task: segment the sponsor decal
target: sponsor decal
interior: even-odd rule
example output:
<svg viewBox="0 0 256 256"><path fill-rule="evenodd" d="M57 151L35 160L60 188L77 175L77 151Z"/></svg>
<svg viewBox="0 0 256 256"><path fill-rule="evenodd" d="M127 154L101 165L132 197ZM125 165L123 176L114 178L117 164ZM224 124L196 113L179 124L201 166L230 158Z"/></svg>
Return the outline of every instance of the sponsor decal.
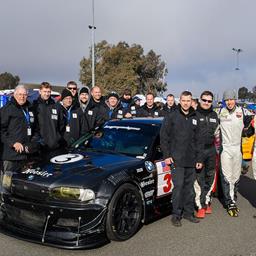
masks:
<svg viewBox="0 0 256 256"><path fill-rule="evenodd" d="M30 169L30 168L21 172L23 173L21 174L30 174L28 178L30 180L32 180L34 177L31 176L35 175L48 178L49 177L53 175L52 173L48 173L47 171L40 170L40 168Z"/></svg>
<svg viewBox="0 0 256 256"><path fill-rule="evenodd" d="M153 203L153 200L150 200L146 201L146 204L149 205Z"/></svg>
<svg viewBox="0 0 256 256"><path fill-rule="evenodd" d="M58 120L58 116L54 114L52 114L51 117L51 119L56 120Z"/></svg>
<svg viewBox="0 0 256 256"><path fill-rule="evenodd" d="M104 128L111 129L118 129L133 130L137 130L138 131L142 129L138 127L123 126L115 126L107 125L105 126L104 127Z"/></svg>
<svg viewBox="0 0 256 256"><path fill-rule="evenodd" d="M216 119L212 118L210 118L209 121L213 123L216 123L218 121Z"/></svg>
<svg viewBox="0 0 256 256"><path fill-rule="evenodd" d="M237 118L241 118L243 114L242 112L236 112L236 116Z"/></svg>
<svg viewBox="0 0 256 256"><path fill-rule="evenodd" d="M171 170L171 166L170 165L166 165L164 161L158 161L157 163L156 161L157 173L157 197L163 196L171 193L173 186Z"/></svg>
<svg viewBox="0 0 256 256"><path fill-rule="evenodd" d="M137 173L143 172L143 168L139 168L135 170L137 171Z"/></svg>
<svg viewBox="0 0 256 256"><path fill-rule="evenodd" d="M141 182L140 185L142 188L150 185L154 184L154 179L149 179L151 180L143 181Z"/></svg>
<svg viewBox="0 0 256 256"><path fill-rule="evenodd" d="M57 164L62 164L71 163L79 161L84 158L83 155L79 154L63 154L65 155L60 155L55 157L50 160L50 162Z"/></svg>
<svg viewBox="0 0 256 256"><path fill-rule="evenodd" d="M148 198L153 196L154 192L154 190L151 190L144 193L145 198Z"/></svg>
<svg viewBox="0 0 256 256"><path fill-rule="evenodd" d="M148 179L153 178L153 174L151 172L151 174L141 179L144 180Z"/></svg>
<svg viewBox="0 0 256 256"><path fill-rule="evenodd" d="M197 125L197 120L196 119L192 119L192 123L193 125Z"/></svg>

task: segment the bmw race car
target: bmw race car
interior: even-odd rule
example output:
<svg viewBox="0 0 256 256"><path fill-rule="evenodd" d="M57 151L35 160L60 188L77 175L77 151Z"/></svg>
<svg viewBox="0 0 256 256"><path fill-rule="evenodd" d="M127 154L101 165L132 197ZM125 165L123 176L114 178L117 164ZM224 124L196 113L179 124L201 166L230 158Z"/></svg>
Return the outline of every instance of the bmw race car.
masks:
<svg viewBox="0 0 256 256"><path fill-rule="evenodd" d="M106 123L102 130L84 136L74 143L71 150L65 153L51 157L47 163L40 158L29 162L21 169L11 173L5 173L2 181L1 218L0 225L3 232L22 239L59 247L72 249L98 247L112 240L120 241L127 240L135 234L143 223L148 223L170 212L171 208L171 199L172 183L170 167L165 165L162 159L159 135L162 119L139 118L135 119L113 120Z"/></svg>

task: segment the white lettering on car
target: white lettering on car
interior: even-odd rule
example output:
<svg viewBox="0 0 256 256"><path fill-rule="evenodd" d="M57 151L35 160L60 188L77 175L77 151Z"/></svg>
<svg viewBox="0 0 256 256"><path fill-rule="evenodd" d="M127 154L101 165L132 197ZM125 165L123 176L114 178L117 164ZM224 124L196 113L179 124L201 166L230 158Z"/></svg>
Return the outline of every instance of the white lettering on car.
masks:
<svg viewBox="0 0 256 256"><path fill-rule="evenodd" d="M40 168L38 171L38 168L34 169L30 169L30 168L24 171L22 171L22 174L32 174L37 175L43 177L49 177L53 175L52 173L48 173L47 171L40 171Z"/></svg>

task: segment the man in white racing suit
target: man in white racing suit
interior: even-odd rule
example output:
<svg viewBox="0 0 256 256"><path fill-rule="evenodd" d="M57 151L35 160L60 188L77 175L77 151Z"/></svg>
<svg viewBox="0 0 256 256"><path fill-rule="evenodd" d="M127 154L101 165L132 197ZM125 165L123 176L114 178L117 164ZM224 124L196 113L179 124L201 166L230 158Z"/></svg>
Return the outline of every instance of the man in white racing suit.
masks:
<svg viewBox="0 0 256 256"><path fill-rule="evenodd" d="M224 198L224 203L226 207L228 214L233 217L237 217L239 210L236 204L238 186L241 173L242 156L241 149L241 140L242 134L244 127L247 127L247 122L250 123L249 111L240 107L236 105L236 95L235 91L231 90L226 90L223 95L223 99L226 103L226 107L222 108L219 113L220 124L221 140L221 152L220 156L221 162L221 180Z"/></svg>

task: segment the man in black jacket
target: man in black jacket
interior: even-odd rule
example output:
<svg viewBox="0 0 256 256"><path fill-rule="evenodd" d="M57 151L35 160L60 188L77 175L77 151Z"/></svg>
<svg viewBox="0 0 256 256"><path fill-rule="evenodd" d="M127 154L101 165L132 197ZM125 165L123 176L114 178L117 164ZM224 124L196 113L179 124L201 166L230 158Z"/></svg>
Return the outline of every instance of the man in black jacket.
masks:
<svg viewBox="0 0 256 256"><path fill-rule="evenodd" d="M99 112L98 108L93 105L91 105L89 104L91 96L90 91L90 89L86 86L80 89L78 94L79 94L80 111L84 114L85 118L88 128L90 131L101 125L101 117L100 117L98 112Z"/></svg>
<svg viewBox="0 0 256 256"><path fill-rule="evenodd" d="M175 102L175 99L173 94L168 94L167 96L166 103L163 108L164 115L165 115L172 112L173 111L177 108L177 106Z"/></svg>
<svg viewBox="0 0 256 256"><path fill-rule="evenodd" d="M102 92L100 87L99 86L95 86L91 88L91 95L88 106L88 109L93 109L98 112L97 121L97 125L101 125L105 123L108 120L107 109L108 108L105 102L105 98L102 96Z"/></svg>
<svg viewBox="0 0 256 256"><path fill-rule="evenodd" d="M177 109L165 117L160 133L161 146L166 164L172 166L172 178L174 186L172 194L172 205L173 209L172 216L172 222L174 226L181 226L181 219L182 217L194 223L199 223L198 219L194 217L194 191L193 187L195 179L195 169L202 169L202 153L203 143L200 132L199 121L197 116L194 110L191 106L192 94L185 90L180 97L180 104Z"/></svg>
<svg viewBox="0 0 256 256"><path fill-rule="evenodd" d="M47 82L42 82L39 91L39 95L38 99L33 102L34 109L39 128L40 136L40 140L42 151L46 152L54 150L60 147L61 145L62 134L65 128L63 119L59 109L57 107L55 101L51 97L51 85Z"/></svg>
<svg viewBox="0 0 256 256"><path fill-rule="evenodd" d="M66 89L64 89L61 95L61 99L62 99L60 103L58 103L58 109L59 109L63 119L64 119L65 128L63 136L67 146L69 146L83 135L89 130L87 124L85 120L85 117L82 112L81 113L77 107L72 105L72 95L70 91Z"/></svg>
<svg viewBox="0 0 256 256"><path fill-rule="evenodd" d="M137 117L158 117L163 116L163 112L154 102L154 94L152 93L147 93L146 96L146 103L137 110Z"/></svg>
<svg viewBox="0 0 256 256"><path fill-rule="evenodd" d="M33 109L31 105L27 100L28 93L25 87L20 85L15 88L14 95L11 99L10 102L1 109L1 138L3 145L2 156L4 172L10 171L14 171L21 167L24 162L27 158L28 154L36 152L38 150L39 142L39 136L36 123L35 122L35 115Z"/></svg>
<svg viewBox="0 0 256 256"><path fill-rule="evenodd" d="M125 114L125 110L123 109L121 104L119 100L119 95L114 91L113 91L109 93L108 98L106 102L106 103L108 107L107 112L108 118L109 120L114 119L120 119L124 118Z"/></svg>
<svg viewBox="0 0 256 256"><path fill-rule="evenodd" d="M194 186L196 196L195 198L195 202L198 210L196 214L196 218L205 218L205 213L209 214L212 213L211 202L211 196L212 190L214 186L215 170L216 157L215 138L219 136L219 122L217 113L212 109L213 96L212 92L208 91L204 91L200 97L200 102L197 108L196 112L198 116L200 125L204 135L205 135L204 139L203 162L204 166L202 170L196 172L196 180Z"/></svg>

